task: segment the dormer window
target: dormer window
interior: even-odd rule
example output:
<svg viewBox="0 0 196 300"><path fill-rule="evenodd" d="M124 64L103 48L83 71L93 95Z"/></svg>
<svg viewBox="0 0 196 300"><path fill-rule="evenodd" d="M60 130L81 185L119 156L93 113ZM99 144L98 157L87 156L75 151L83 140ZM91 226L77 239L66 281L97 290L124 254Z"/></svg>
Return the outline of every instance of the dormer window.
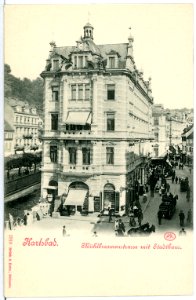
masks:
<svg viewBox="0 0 196 300"><path fill-rule="evenodd" d="M59 60L58 59L54 59L53 62L53 70L56 71L59 69Z"/></svg>
<svg viewBox="0 0 196 300"><path fill-rule="evenodd" d="M73 58L73 61L74 69L78 69L87 68L88 64L87 62L88 56L80 55L77 56L76 54Z"/></svg>
<svg viewBox="0 0 196 300"><path fill-rule="evenodd" d="M78 56L78 68L83 68L83 56Z"/></svg>
<svg viewBox="0 0 196 300"><path fill-rule="evenodd" d="M115 57L114 56L110 56L109 59L109 68L115 68Z"/></svg>
<svg viewBox="0 0 196 300"><path fill-rule="evenodd" d="M106 53L108 57L107 58L107 62L108 68L115 69L113 68L118 68L118 63L120 56L118 52L114 50L110 50L110 52Z"/></svg>

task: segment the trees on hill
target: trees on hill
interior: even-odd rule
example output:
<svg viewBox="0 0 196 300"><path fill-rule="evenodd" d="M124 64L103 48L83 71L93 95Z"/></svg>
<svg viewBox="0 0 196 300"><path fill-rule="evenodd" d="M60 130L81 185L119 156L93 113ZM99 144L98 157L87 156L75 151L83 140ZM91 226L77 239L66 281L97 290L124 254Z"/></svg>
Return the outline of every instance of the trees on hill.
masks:
<svg viewBox="0 0 196 300"><path fill-rule="evenodd" d="M28 102L31 105L36 107L37 109L42 111L43 107L43 80L39 77L34 80L31 80L27 78L22 79L18 78L11 74L11 69L9 65L5 63L4 68L4 93L5 97L14 97L19 99L20 100Z"/></svg>

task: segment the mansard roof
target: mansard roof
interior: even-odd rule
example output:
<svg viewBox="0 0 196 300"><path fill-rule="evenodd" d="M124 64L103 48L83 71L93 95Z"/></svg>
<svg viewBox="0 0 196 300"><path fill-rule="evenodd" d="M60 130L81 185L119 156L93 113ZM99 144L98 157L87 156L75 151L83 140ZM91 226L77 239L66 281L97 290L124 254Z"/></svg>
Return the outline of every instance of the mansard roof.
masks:
<svg viewBox="0 0 196 300"><path fill-rule="evenodd" d="M89 40L82 43L87 46L86 47L86 49L84 46L84 50L78 50L80 49L77 50L82 52L81 53L84 51L90 51L95 54L100 55L105 59L111 53L117 53L119 57L120 64L119 65L120 68L125 68L126 64L126 59L127 53L128 43L109 44L99 45L95 45L95 43L91 40ZM69 57L72 52L76 52L77 48L76 46L67 46L63 47L55 47L54 51L59 55L64 57L67 59L69 59Z"/></svg>

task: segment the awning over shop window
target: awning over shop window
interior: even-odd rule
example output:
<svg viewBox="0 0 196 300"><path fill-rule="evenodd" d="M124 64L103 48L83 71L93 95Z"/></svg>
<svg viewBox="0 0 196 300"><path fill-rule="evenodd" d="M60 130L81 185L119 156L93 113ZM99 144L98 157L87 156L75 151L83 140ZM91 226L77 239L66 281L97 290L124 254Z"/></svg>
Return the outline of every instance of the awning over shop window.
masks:
<svg viewBox="0 0 196 300"><path fill-rule="evenodd" d="M67 197L64 203L64 205L68 205L83 206L84 201L87 193L87 190L77 189L70 189Z"/></svg>
<svg viewBox="0 0 196 300"><path fill-rule="evenodd" d="M70 112L69 111L68 116L65 122L67 124L80 125L91 124L91 113L89 112Z"/></svg>
<svg viewBox="0 0 196 300"><path fill-rule="evenodd" d="M55 186L45 186L44 189L46 189L57 190L57 187Z"/></svg>

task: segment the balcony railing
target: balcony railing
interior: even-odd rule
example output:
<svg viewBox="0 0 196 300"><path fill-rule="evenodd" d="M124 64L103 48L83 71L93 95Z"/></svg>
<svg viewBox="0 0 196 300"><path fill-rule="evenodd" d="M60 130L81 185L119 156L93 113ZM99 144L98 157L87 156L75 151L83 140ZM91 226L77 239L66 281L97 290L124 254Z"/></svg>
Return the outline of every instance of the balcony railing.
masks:
<svg viewBox="0 0 196 300"><path fill-rule="evenodd" d="M31 134L24 134L23 137L25 139L32 139L33 137L33 135Z"/></svg>

